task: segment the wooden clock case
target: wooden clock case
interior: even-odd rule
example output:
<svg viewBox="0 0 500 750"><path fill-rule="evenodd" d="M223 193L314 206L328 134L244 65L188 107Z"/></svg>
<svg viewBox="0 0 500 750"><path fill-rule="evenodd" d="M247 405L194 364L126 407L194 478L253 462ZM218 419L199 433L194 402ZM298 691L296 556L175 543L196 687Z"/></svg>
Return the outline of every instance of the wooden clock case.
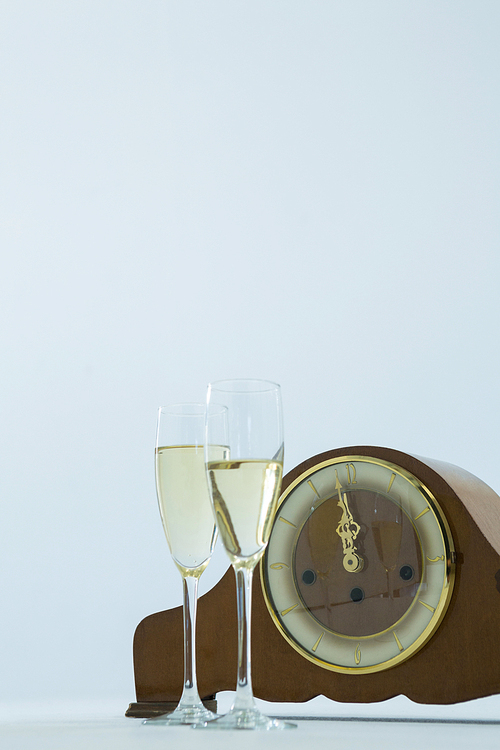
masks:
<svg viewBox="0 0 500 750"><path fill-rule="evenodd" d="M262 593L259 569L254 574L252 616L252 678L255 697L274 702L303 702L320 695L342 702L369 702L382 701L401 694L416 702L426 704L449 704L500 693L500 497L486 484L468 472L453 465L411 455L392 449L369 446L355 446L326 452L308 459L286 475L283 481L283 491L303 472L322 461L341 456L370 456L391 462L412 473L433 493L448 521L455 544L456 560L455 586L448 609L438 630L422 649L406 661L386 670L370 674L347 674L330 671L308 661L286 642L271 619ZM152 716L173 709L180 697L183 683L183 640L182 611L180 607L150 615L140 622L134 636L134 665L137 702L129 705L127 716ZM235 689L237 654L236 599L234 573L230 568L216 586L198 601L197 664L199 692L204 700L213 701L217 692Z"/></svg>

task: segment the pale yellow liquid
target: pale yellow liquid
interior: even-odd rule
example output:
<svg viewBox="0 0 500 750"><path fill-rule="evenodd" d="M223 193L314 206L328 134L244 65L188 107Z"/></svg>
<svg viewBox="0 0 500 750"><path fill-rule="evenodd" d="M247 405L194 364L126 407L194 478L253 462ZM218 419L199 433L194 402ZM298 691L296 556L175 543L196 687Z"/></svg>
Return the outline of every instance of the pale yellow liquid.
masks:
<svg viewBox="0 0 500 750"><path fill-rule="evenodd" d="M218 529L225 548L232 563L237 563L252 567L262 555L267 544L276 509L281 484L282 464L275 461L253 460L235 461L212 461L207 465Z"/></svg>
<svg viewBox="0 0 500 750"><path fill-rule="evenodd" d="M210 501L205 466L203 446L171 446L157 448L155 457L157 497L163 526L173 559L183 575L200 575L209 563L216 536L214 516ZM222 458L228 457L228 449L221 446L211 448Z"/></svg>

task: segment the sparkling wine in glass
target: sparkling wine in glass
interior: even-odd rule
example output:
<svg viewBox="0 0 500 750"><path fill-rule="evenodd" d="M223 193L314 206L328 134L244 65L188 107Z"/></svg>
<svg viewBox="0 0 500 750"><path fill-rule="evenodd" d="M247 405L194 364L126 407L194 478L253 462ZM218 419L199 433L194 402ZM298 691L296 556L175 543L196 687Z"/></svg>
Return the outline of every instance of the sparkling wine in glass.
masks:
<svg viewBox="0 0 500 750"><path fill-rule="evenodd" d="M210 561L216 537L216 529L208 491L204 454L205 420L205 406L201 404L179 404L160 408L158 416L155 461L157 495L162 523L173 560L182 577L183 592L184 646L184 686L180 702L174 711L167 715L150 719L143 723L174 725L185 724L194 725L211 721L218 717L204 706L198 692L196 675L195 640L198 580ZM212 447L213 455L222 461L227 457L228 449L220 445ZM225 410L220 408L213 412L213 421L224 420Z"/></svg>
<svg viewBox="0 0 500 750"><path fill-rule="evenodd" d="M232 729L285 729L296 725L265 716L257 708L252 691L251 674L251 599L253 570L266 549L277 505L281 484L284 450L280 386L266 381L252 380L217 381L209 385L207 399L207 431L205 445L205 455L209 489L218 531L235 573L237 593L238 633L238 655L237 684L234 702L228 714L206 725L207 728ZM227 408L227 423L216 422L210 414L222 405ZM216 454L220 445L228 445L229 455L222 458Z"/></svg>

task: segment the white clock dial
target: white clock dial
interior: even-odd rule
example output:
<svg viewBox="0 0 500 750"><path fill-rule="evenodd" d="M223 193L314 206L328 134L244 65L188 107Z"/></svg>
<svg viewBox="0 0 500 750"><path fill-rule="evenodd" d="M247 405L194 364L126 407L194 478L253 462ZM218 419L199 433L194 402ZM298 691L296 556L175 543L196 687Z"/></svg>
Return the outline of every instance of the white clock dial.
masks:
<svg viewBox="0 0 500 750"><path fill-rule="evenodd" d="M304 472L283 493L262 564L263 589L268 607L279 629L292 646L309 659L328 669L362 674L389 668L411 656L428 640L439 625L450 600L454 577L454 553L450 530L435 498L412 474L394 464L366 456L346 456L325 461Z"/></svg>

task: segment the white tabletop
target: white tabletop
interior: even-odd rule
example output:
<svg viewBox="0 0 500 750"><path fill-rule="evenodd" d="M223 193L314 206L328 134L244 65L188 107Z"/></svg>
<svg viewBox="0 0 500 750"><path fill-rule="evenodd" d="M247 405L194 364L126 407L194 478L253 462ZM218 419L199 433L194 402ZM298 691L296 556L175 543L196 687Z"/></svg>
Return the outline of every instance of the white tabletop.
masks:
<svg viewBox="0 0 500 750"><path fill-rule="evenodd" d="M126 718L123 714L126 707L115 703L39 703L30 705L0 704L0 749L5 750L133 750L154 750L168 746L169 750L184 748L191 750L234 749L237 734L237 746L243 750L255 748L257 733L259 748L303 750L305 742L314 748L317 741L325 740L330 748L361 747L365 750L388 750L392 748L416 750L452 747L457 750L479 747L483 750L497 750L500 746L500 723L497 698L450 707L416 706L403 698L367 706L336 704L320 698L307 704L281 705L259 704L269 715L296 716L297 729L280 732L233 732L194 730L188 727L178 728L144 725L140 719ZM230 706L231 694L223 694L219 699L219 709L222 713Z"/></svg>

